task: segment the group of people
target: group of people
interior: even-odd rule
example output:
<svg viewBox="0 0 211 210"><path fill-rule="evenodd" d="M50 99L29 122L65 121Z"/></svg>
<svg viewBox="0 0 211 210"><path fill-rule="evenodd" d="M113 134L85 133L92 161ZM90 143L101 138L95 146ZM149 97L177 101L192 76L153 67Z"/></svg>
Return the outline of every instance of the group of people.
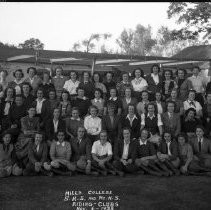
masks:
<svg viewBox="0 0 211 210"><path fill-rule="evenodd" d="M123 176L127 173L140 174L149 174L157 176L169 176L182 174L205 175L211 177L211 82L207 82L200 74L200 68L196 65L192 70L192 75L187 76L186 69L178 69L175 76L171 70L161 70L159 65L153 65L149 74L145 76L143 70L139 68L134 69L132 77L127 72L123 72L119 81L115 80L112 72L105 72L104 82L97 71L91 77L88 71L83 72L80 80L76 71L70 71L70 78L64 77L62 67L56 67L54 77L50 76L49 72L44 72L42 78L38 76L36 68L29 66L26 78L21 68L13 72L14 80L9 82L7 78L8 73L4 70L0 72L0 177L7 177L11 175L19 176L42 175L52 176L56 174L70 176L77 173L99 176L109 174Z"/></svg>

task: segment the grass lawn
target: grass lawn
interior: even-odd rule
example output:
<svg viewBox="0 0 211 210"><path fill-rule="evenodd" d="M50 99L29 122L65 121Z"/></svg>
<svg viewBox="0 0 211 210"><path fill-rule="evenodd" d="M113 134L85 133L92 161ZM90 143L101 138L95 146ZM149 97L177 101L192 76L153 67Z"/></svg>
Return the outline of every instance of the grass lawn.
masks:
<svg viewBox="0 0 211 210"><path fill-rule="evenodd" d="M134 209L138 210L165 209L177 210L180 209L206 210L211 209L211 177L188 176L170 177L155 177L147 175L128 175L125 177L112 176L102 177L93 177L82 175L76 175L78 176L68 177L61 176L47 177L42 176L36 177L12 177L0 179L0 210L39 210L44 209L85 210L100 210L111 209L105 205L111 205L111 202L118 202L118 207L114 207L113 209L127 210ZM92 201L94 207L75 207L72 200L64 201L66 191L77 191L78 194L77 199L81 199L81 194L86 199L85 203L90 202L88 196L94 196L98 201ZM119 196L114 199L120 199L117 201L99 200L99 196L104 196L107 200L109 195L88 195L89 191L93 192L112 191L113 200L115 196ZM70 196L71 200L74 196Z"/></svg>

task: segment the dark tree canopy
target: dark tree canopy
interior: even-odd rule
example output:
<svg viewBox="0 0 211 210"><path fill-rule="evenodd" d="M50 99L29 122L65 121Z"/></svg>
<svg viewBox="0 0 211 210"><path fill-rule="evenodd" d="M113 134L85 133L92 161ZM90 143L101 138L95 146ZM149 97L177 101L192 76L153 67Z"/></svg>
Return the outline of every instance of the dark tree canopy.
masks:
<svg viewBox="0 0 211 210"><path fill-rule="evenodd" d="M30 49L39 50L43 50L44 48L44 44L38 39L34 38L30 38L29 40L24 41L24 43L19 44L19 47L23 49Z"/></svg>
<svg viewBox="0 0 211 210"><path fill-rule="evenodd" d="M202 34L204 39L211 39L211 3L209 2L194 2L190 3L184 2L171 2L167 12L168 14L168 18L171 18L176 17L177 19L176 23L180 24L185 23L185 26L178 30L173 30L172 33L174 39L194 39L198 38L200 34Z"/></svg>

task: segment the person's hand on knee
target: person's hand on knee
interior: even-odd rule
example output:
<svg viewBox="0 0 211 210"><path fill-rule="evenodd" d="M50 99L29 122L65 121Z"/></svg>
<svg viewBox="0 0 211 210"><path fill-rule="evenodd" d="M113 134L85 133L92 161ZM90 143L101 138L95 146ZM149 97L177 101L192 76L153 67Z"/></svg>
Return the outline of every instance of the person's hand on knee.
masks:
<svg viewBox="0 0 211 210"><path fill-rule="evenodd" d="M40 171L41 167L41 163L39 162L35 162L35 171L38 172Z"/></svg>

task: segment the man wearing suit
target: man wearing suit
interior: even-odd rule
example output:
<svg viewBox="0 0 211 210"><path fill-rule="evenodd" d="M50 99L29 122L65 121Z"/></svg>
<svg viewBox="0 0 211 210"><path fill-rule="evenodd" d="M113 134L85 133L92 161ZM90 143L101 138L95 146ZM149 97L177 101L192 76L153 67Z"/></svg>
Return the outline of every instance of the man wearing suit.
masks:
<svg viewBox="0 0 211 210"><path fill-rule="evenodd" d="M180 133L181 129L181 125L180 118L179 114L175 113L174 111L175 107L175 103L172 101L168 101L167 104L167 112L165 112L162 116L162 120L164 127L164 131L170 132L171 133L173 137L178 135Z"/></svg>
<svg viewBox="0 0 211 210"><path fill-rule="evenodd" d="M84 172L84 170L86 174L90 174L91 172L91 150L92 146L91 142L89 138L85 137L85 128L83 127L78 127L77 133L77 137L72 139L71 138L70 145L71 143L72 154L71 161L76 163L77 168L82 172Z"/></svg>
<svg viewBox="0 0 211 210"><path fill-rule="evenodd" d="M47 172L45 173L44 169L43 168L44 164L48 163L47 162L47 151L48 153L47 145L43 140L43 134L41 133L36 133L34 142L32 142L29 146L28 153L29 161L27 165L25 170L24 168L23 175L27 176L28 175L34 175L39 173L42 172L42 173L47 174ZM50 175L49 172L48 174Z"/></svg>
<svg viewBox="0 0 211 210"><path fill-rule="evenodd" d="M123 128L123 139L121 139L117 142L116 143L114 147L114 159L113 164L116 169L120 171L123 171L129 173L133 173L139 169L134 164L136 157L136 146L135 142L131 140L130 135L131 137L131 132L129 128Z"/></svg>
<svg viewBox="0 0 211 210"><path fill-rule="evenodd" d="M120 116L115 114L115 105L112 103L107 104L108 114L104 116L103 115L102 122L102 130L106 130L108 135L108 138L110 142L112 145L113 146L118 138L121 131L121 123Z"/></svg>
<svg viewBox="0 0 211 210"><path fill-rule="evenodd" d="M53 112L53 118L47 120L47 122L45 126L46 135L47 139L48 146L50 146L53 139L55 139L55 136L58 130L64 130L65 128L65 121L63 121L60 117L60 110L59 108L55 108Z"/></svg>
<svg viewBox="0 0 211 210"><path fill-rule="evenodd" d="M201 125L197 125L199 126L196 126L196 138L189 139L189 143L190 143L193 149L194 157L195 159L199 161L200 165L207 168L211 168L211 142L210 140L203 137L204 133L204 129Z"/></svg>

